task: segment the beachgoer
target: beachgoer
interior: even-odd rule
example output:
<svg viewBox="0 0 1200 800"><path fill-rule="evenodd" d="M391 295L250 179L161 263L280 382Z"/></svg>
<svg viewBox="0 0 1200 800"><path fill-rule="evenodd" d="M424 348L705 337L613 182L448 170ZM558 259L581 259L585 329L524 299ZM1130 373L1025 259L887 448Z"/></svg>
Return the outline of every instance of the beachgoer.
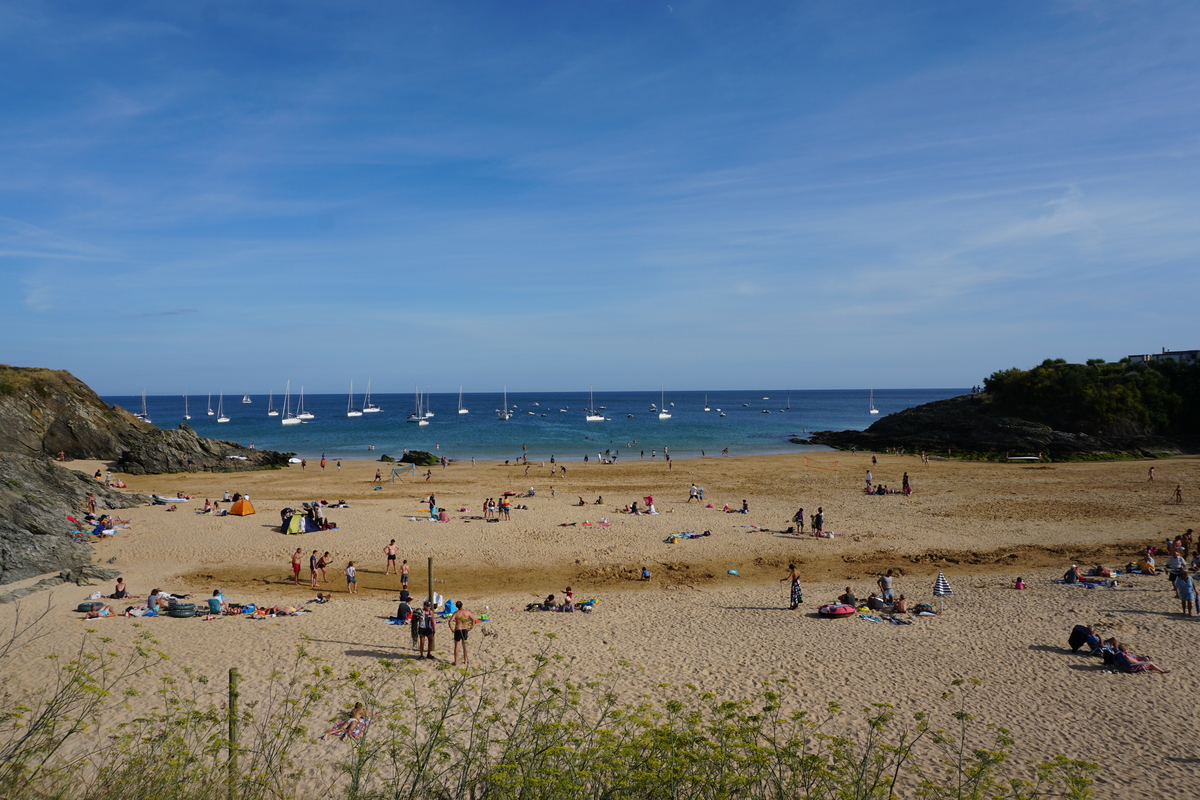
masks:
<svg viewBox="0 0 1200 800"><path fill-rule="evenodd" d="M454 665L458 665L459 644L462 648L464 666L468 664L467 642L469 633L478 621L470 612L464 609L463 601L456 601L456 612L451 616L451 625L453 630L454 646Z"/></svg>
<svg viewBox="0 0 1200 800"><path fill-rule="evenodd" d="M382 474L380 469L377 469L375 474L374 483L382 483Z"/></svg>
<svg viewBox="0 0 1200 800"><path fill-rule="evenodd" d="M395 539L391 539L390 543L385 547L384 551L386 556L385 571L385 575L395 573L397 569L396 561L398 552L398 547Z"/></svg>
<svg viewBox="0 0 1200 800"><path fill-rule="evenodd" d="M1182 489L1181 484L1177 484L1174 494L1174 504L1182 504Z"/></svg>
<svg viewBox="0 0 1200 800"><path fill-rule="evenodd" d="M838 602L848 605L857 607L859 602L857 598L854 594L850 586L847 586L844 594L838 597Z"/></svg>
<svg viewBox="0 0 1200 800"><path fill-rule="evenodd" d="M302 555L302 550L298 547L292 555L291 562L295 585L299 587L299 577L301 569Z"/></svg>
<svg viewBox="0 0 1200 800"><path fill-rule="evenodd" d="M803 535L805 524L804 508L801 506L793 517L793 520L796 525L796 531L797 535Z"/></svg>
<svg viewBox="0 0 1200 800"><path fill-rule="evenodd" d="M895 602L893 610L896 613L908 613L908 608L907 601L904 595L900 595Z"/></svg>
<svg viewBox="0 0 1200 800"><path fill-rule="evenodd" d="M1149 468L1148 475L1149 475L1148 482L1153 482L1155 479L1155 475L1156 471L1154 466Z"/></svg>
<svg viewBox="0 0 1200 800"><path fill-rule="evenodd" d="M692 483L689 491L688 504L694 500L699 500L699 494L698 489L695 483Z"/></svg>
<svg viewBox="0 0 1200 800"><path fill-rule="evenodd" d="M103 618L116 615L116 613L110 605L104 605L98 608L94 608L86 612L84 619L90 619Z"/></svg>
<svg viewBox="0 0 1200 800"><path fill-rule="evenodd" d="M866 603L869 609L874 610L883 610L886 608L886 604L882 598L875 592L871 592Z"/></svg>
<svg viewBox="0 0 1200 800"><path fill-rule="evenodd" d="M651 578L651 573L647 567L643 567L641 571L641 576L643 581L649 581Z"/></svg>
<svg viewBox="0 0 1200 800"><path fill-rule="evenodd" d="M824 519L822 507L818 507L818 511L814 516L812 522L813 534L818 537L823 535L823 527Z"/></svg>
<svg viewBox="0 0 1200 800"><path fill-rule="evenodd" d="M1015 582L1014 587L1016 589L1021 590L1026 588L1026 585L1023 580L1023 577L1018 577Z"/></svg>
<svg viewBox="0 0 1200 800"><path fill-rule="evenodd" d="M432 650L434 643L436 621L430 601L428 599L424 601L422 610L418 614L418 624L416 629L419 641L419 653L418 658L424 658L433 659Z"/></svg>
<svg viewBox="0 0 1200 800"><path fill-rule="evenodd" d="M882 596L885 601L890 602L894 599L895 594L894 589L894 570L889 569L885 575L881 575L877 581L877 584L882 592Z"/></svg>
<svg viewBox="0 0 1200 800"><path fill-rule="evenodd" d="M1192 576L1185 571L1181 571L1174 580L1174 584L1178 597L1181 602L1181 612L1186 616L1192 616L1195 597L1195 588Z"/></svg>
<svg viewBox="0 0 1200 800"><path fill-rule="evenodd" d="M430 482L431 480L432 474L431 470L427 470L425 477L425 482Z"/></svg>
<svg viewBox="0 0 1200 800"><path fill-rule="evenodd" d="M125 582L123 577L119 577L116 583L114 592L110 597L113 599L124 599L129 596Z"/></svg>
<svg viewBox="0 0 1200 800"><path fill-rule="evenodd" d="M97 502L94 493L89 495L86 505L89 513L95 514L97 509Z"/></svg>
<svg viewBox="0 0 1200 800"><path fill-rule="evenodd" d="M800 583L800 575L798 570L794 564L789 564L789 572L780 582L790 581L790 609L795 610L803 601L802 591Z"/></svg>
<svg viewBox="0 0 1200 800"><path fill-rule="evenodd" d="M320 573L322 583L328 583L327 574L326 570L331 562L331 554L327 551L318 559L317 566L318 570Z"/></svg>
<svg viewBox="0 0 1200 800"><path fill-rule="evenodd" d="M353 561L349 561L345 573L348 593L355 594L357 593L357 583L356 570Z"/></svg>
<svg viewBox="0 0 1200 800"><path fill-rule="evenodd" d="M873 482L873 476L871 470L868 469L865 476L866 486L869 490L872 486Z"/></svg>
<svg viewBox="0 0 1200 800"><path fill-rule="evenodd" d="M748 514L748 504L747 500L743 499L742 504L741 513Z"/></svg>
<svg viewBox="0 0 1200 800"><path fill-rule="evenodd" d="M319 550L313 550L310 556L309 562L310 576L310 583L311 587L316 588L318 585L317 581L319 556L318 555Z"/></svg>
<svg viewBox="0 0 1200 800"><path fill-rule="evenodd" d="M301 459L301 464L302 472L306 470L307 463L306 459Z"/></svg>
<svg viewBox="0 0 1200 800"><path fill-rule="evenodd" d="M351 734L365 717L365 708L361 702L356 702L355 706L347 718L329 729L320 739L324 739L331 736L344 739Z"/></svg>
<svg viewBox="0 0 1200 800"><path fill-rule="evenodd" d="M402 589L407 589L409 581L410 568L406 558L400 568L400 574Z"/></svg>
<svg viewBox="0 0 1200 800"><path fill-rule="evenodd" d="M326 458L324 454L323 454L320 461L320 467L323 471L324 470L326 466Z"/></svg>

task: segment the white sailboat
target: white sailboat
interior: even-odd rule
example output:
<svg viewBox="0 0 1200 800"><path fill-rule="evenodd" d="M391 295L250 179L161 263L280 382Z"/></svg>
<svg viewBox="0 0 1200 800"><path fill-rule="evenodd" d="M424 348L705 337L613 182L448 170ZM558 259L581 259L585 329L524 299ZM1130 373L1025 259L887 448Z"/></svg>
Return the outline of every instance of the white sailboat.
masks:
<svg viewBox="0 0 1200 800"><path fill-rule="evenodd" d="M458 414L468 414L469 410L463 406L463 396L462 387L460 384L460 392L458 404Z"/></svg>
<svg viewBox="0 0 1200 800"><path fill-rule="evenodd" d="M875 415L879 413L879 410L874 406L873 399L873 386L870 391L869 412L870 414Z"/></svg>
<svg viewBox="0 0 1200 800"><path fill-rule="evenodd" d="M302 385L299 395L296 411L296 417L301 420L309 420L316 417L313 413L305 411L304 406L304 386Z"/></svg>
<svg viewBox="0 0 1200 800"><path fill-rule="evenodd" d="M142 392L142 409L140 413L134 413L133 416L138 419L147 423L151 422L148 414L145 389Z"/></svg>
<svg viewBox="0 0 1200 800"><path fill-rule="evenodd" d="M708 412L712 411L707 401L707 395L705 395L705 399L704 404L703 411Z"/></svg>
<svg viewBox="0 0 1200 800"><path fill-rule="evenodd" d="M507 403L506 384L504 387L504 406L502 410L497 410L496 412L499 420L510 420L514 414L508 408Z"/></svg>
<svg viewBox="0 0 1200 800"><path fill-rule="evenodd" d="M365 413L377 413L383 410L382 409L370 402L370 395L371 381L369 380L363 403L362 412Z"/></svg>
<svg viewBox="0 0 1200 800"><path fill-rule="evenodd" d="M215 413L211 405L211 394L209 392L207 400L207 416L214 416Z"/></svg>
<svg viewBox="0 0 1200 800"><path fill-rule="evenodd" d="M269 395L268 406L268 410L267 415L270 417L276 417L280 415L280 412L274 408L273 403L273 391Z"/></svg>
<svg viewBox="0 0 1200 800"><path fill-rule="evenodd" d="M594 399L591 385L589 388L589 405L586 410L585 422L594 422L605 421L605 417L596 411L594 405Z"/></svg>
<svg viewBox="0 0 1200 800"><path fill-rule="evenodd" d="M662 408L657 417L661 420L671 419L672 415L667 409L667 406L665 402L665 381L662 382L661 389L660 403Z"/></svg>
<svg viewBox="0 0 1200 800"><path fill-rule="evenodd" d="M301 424L302 420L296 415L291 413L290 406L290 379L286 385L282 419L281 420L281 425L292 425Z"/></svg>
<svg viewBox="0 0 1200 800"><path fill-rule="evenodd" d="M362 410L353 408L353 382L351 379L348 400L347 417L361 417L363 414Z"/></svg>
<svg viewBox="0 0 1200 800"><path fill-rule="evenodd" d="M184 397L185 403L185 409L183 417L184 420L190 420L191 418L188 407L188 397L185 393Z"/></svg>
<svg viewBox="0 0 1200 800"><path fill-rule="evenodd" d="M244 404L250 404L253 402L252 401L248 393L245 393L243 398L241 402Z"/></svg>
<svg viewBox="0 0 1200 800"><path fill-rule="evenodd" d="M230 418L226 417L223 412L223 392L220 393L217 413L217 423L226 423L230 421Z"/></svg>
<svg viewBox="0 0 1200 800"><path fill-rule="evenodd" d="M418 386L415 386L415 411L406 417L406 421L419 425L429 425L426 413L423 409L422 396Z"/></svg>

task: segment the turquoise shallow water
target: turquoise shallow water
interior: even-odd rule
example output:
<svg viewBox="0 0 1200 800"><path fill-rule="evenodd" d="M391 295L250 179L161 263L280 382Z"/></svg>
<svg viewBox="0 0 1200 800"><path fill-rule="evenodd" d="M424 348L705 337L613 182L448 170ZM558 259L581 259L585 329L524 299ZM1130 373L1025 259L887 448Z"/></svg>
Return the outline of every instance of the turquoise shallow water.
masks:
<svg viewBox="0 0 1200 800"><path fill-rule="evenodd" d="M827 449L816 445L797 445L787 441L811 431L863 429L886 414L968 392L964 389L874 390L874 402L881 414L869 415L869 390L835 390L790 392L777 390L707 392L709 412L704 412L705 392L668 392L665 399L673 418L661 421L649 406L661 404L659 392L595 392L595 404L609 420L590 423L583 420L588 393L508 393L508 404L515 412L510 421L499 420L495 412L503 403L500 393L463 395L469 414L457 414L458 393L429 396L430 424L422 427L405 421L416 405L412 394L372 395L372 401L384 411L353 418L346 417L347 395L305 395L305 407L317 416L303 425L281 426L279 417L267 417L268 396L251 395L252 404L242 404L240 393L225 396L224 412L232 421L220 424L206 414L206 395L189 396L190 424L200 435L310 457L377 458L382 454L399 455L404 448L426 450L458 459L500 460L519 457L525 444L530 459L576 461L609 449L627 458L668 448L675 459L713 455L728 447L731 455L757 455ZM146 400L150 419L159 427L172 428L183 422L184 398L180 396L152 396ZM105 397L106 402L137 412L141 410L141 397ZM276 406L282 406L282 395L274 396Z"/></svg>

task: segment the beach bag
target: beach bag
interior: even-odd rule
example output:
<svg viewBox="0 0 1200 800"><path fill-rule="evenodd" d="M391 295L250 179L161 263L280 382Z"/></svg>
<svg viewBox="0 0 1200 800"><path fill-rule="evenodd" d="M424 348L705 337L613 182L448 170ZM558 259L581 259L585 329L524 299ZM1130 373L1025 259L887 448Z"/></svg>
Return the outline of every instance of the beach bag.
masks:
<svg viewBox="0 0 1200 800"><path fill-rule="evenodd" d="M88 600L101 600L102 596L101 592L97 591L90 594Z"/></svg>

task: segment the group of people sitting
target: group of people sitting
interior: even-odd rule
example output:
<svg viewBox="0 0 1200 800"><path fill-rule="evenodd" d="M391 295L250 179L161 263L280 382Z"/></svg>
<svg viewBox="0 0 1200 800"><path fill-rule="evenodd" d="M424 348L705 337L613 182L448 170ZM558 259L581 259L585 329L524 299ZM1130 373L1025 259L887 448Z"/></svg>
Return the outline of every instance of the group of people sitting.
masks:
<svg viewBox="0 0 1200 800"><path fill-rule="evenodd" d="M614 509L618 513L622 513L634 515L657 515L658 513L653 502L653 498L646 497L644 506L639 508L638 502L636 500L632 503L620 509Z"/></svg>
<svg viewBox="0 0 1200 800"><path fill-rule="evenodd" d="M1102 640L1092 625L1076 625L1069 636L1068 644L1073 652L1077 652L1082 648L1086 648L1089 654L1101 657L1105 664L1110 664L1120 671L1129 673L1142 672L1154 672L1167 675L1170 671L1162 669L1152 662L1151 658L1138 656L1132 653L1127 644L1121 642L1114 637Z"/></svg>
<svg viewBox="0 0 1200 800"><path fill-rule="evenodd" d="M563 596L558 598L553 594L548 595L542 602L529 603L526 607L525 611L552 611L569 613L577 611L590 612L595 601L591 600L580 603L575 602L573 589L569 586L563 590ZM648 575L647 570L642 571Z"/></svg>
<svg viewBox="0 0 1200 800"><path fill-rule="evenodd" d="M864 605L871 610L903 614L909 613L909 605L906 597L902 594L890 601L886 599L876 592L871 592L865 601L860 599L855 595L850 586L847 586L844 594L838 597L838 602L849 606L859 607Z"/></svg>

